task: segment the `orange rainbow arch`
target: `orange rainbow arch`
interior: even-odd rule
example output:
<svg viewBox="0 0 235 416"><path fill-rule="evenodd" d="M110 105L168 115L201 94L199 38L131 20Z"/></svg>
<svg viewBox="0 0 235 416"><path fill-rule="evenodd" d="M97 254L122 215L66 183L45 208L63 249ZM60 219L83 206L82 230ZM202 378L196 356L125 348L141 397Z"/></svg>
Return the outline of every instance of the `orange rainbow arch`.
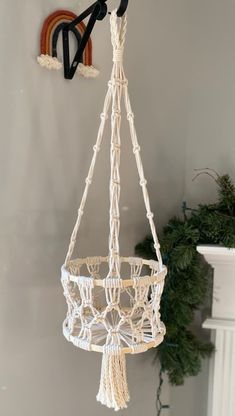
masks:
<svg viewBox="0 0 235 416"><path fill-rule="evenodd" d="M58 33L62 27L62 23L68 23L74 20L77 16L73 12L66 10L57 10L50 14L45 20L42 27L40 39L40 55L37 59L39 64L49 69L60 69L62 65L57 58L57 53L56 48L53 44L53 38L56 32ZM93 77L97 76L99 72L92 65L92 41L90 37L83 54L83 62L79 65L78 72L82 75L86 77ZM82 37L86 29L86 25L82 22L81 22L76 25L75 30L75 35L80 38Z"/></svg>

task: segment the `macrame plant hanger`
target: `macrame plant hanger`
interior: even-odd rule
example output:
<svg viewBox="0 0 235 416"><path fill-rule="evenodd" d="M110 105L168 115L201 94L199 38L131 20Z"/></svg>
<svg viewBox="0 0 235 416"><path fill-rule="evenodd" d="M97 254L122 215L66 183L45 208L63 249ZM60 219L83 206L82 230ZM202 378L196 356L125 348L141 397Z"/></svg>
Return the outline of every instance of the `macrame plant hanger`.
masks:
<svg viewBox="0 0 235 416"><path fill-rule="evenodd" d="M89 351L94 351L103 353L100 384L97 400L108 407L117 410L125 408L129 399L126 371L125 355L129 353L134 354L145 351L160 344L163 340L166 328L160 319L160 300L163 289L166 272L166 268L162 263L160 248L153 220L140 153L128 91L128 83L124 73L123 64L123 53L127 22L126 14L119 18L114 10L110 15L111 31L111 38L113 49L113 68L107 94L105 98L98 135L82 198L65 262L62 268L62 282L68 306L68 313L63 325L63 332L66 338L76 346ZM125 105L133 149L135 157L147 215L153 238L157 261L125 257L120 257L119 240L120 218L119 208L120 190L120 175L119 171L121 143L120 133L121 117L121 102L123 98ZM72 260L73 253L79 228L85 207L89 188L92 182L96 160L101 144L110 107L111 105L111 148L110 152L111 172L110 180L109 253L107 257L95 257L81 258ZM127 276L123 277L121 271L124 264L128 265L129 271ZM107 273L102 271L106 265Z"/></svg>

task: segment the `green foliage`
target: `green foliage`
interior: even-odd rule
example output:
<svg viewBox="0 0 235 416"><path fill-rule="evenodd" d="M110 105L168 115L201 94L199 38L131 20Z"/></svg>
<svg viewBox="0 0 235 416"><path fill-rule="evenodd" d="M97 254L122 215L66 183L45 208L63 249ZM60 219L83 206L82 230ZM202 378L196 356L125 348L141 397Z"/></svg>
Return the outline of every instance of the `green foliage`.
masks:
<svg viewBox="0 0 235 416"><path fill-rule="evenodd" d="M202 358L210 355L213 350L213 345L202 340L191 331L190 326L194 319L194 312L204 305L211 288L211 278L212 272L210 268L196 251L196 246L200 244L217 244L229 247L235 247L235 187L228 175L220 176L216 174L215 180L218 188L218 200L215 204L205 205L199 205L198 210L192 210L183 205L184 219L172 218L164 229L161 239L161 246L164 262L168 269L165 286L161 301L161 316L167 330L164 342L156 350L156 356L160 361L163 371L167 371L171 385L182 385L186 376L196 376L200 372ZM143 242L136 246L136 253L147 258L155 258L152 237L146 237Z"/></svg>

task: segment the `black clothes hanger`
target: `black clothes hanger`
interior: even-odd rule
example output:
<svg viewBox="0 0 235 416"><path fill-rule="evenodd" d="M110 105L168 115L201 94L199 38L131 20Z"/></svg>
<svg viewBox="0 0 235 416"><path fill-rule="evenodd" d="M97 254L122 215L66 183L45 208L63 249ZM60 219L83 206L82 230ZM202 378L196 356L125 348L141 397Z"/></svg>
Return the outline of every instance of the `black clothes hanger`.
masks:
<svg viewBox="0 0 235 416"><path fill-rule="evenodd" d="M88 41L95 24L97 20L103 20L107 13L107 0L98 0L93 4L70 23L63 24L62 28L63 40L63 51L64 73L64 77L71 80L76 72L78 64L82 61L83 53ZM69 36L69 31L74 32L74 27L79 23L89 16L90 14L90 18L87 24L86 29L83 35L78 43L78 47L74 57L72 63L70 63ZM123 16L127 9L129 0L122 0L117 11L117 16L119 17ZM55 50L57 45L54 45Z"/></svg>
<svg viewBox="0 0 235 416"><path fill-rule="evenodd" d="M121 0L120 6L119 7L117 11L117 15L118 17L122 17L125 13L127 9L129 0Z"/></svg>

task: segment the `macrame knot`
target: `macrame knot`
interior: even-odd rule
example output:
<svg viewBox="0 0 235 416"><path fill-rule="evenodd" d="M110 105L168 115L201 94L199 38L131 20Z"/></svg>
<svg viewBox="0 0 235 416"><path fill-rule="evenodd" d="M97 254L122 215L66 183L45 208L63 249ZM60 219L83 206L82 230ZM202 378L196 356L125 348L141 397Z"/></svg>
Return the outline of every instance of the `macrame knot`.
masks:
<svg viewBox="0 0 235 416"><path fill-rule="evenodd" d="M112 215L112 219L115 221L113 222L119 222L120 218L120 216L114 215L113 217ZM116 181L114 182L117 187L120 187L120 182Z"/></svg>
<svg viewBox="0 0 235 416"><path fill-rule="evenodd" d="M147 351L147 348L145 344L135 344L131 347L132 350L132 354L137 354Z"/></svg>
<svg viewBox="0 0 235 416"><path fill-rule="evenodd" d="M113 62L122 62L123 60L123 48L119 48L121 49L115 49L113 52Z"/></svg>
<svg viewBox="0 0 235 416"><path fill-rule="evenodd" d="M101 113L100 116L101 120L105 121L106 120L108 119L108 115L105 113Z"/></svg>
<svg viewBox="0 0 235 416"><path fill-rule="evenodd" d="M158 244L154 244L155 251L156 250L161 248L159 247L161 247L159 243Z"/></svg>
<svg viewBox="0 0 235 416"><path fill-rule="evenodd" d="M119 86L119 87L123 86L127 86L128 85L128 81L126 79L122 79L115 77L114 77L108 82L108 86L111 87Z"/></svg>
<svg viewBox="0 0 235 416"><path fill-rule="evenodd" d="M85 307L83 308L92 307L92 301L88 299L87 299L83 301L83 307Z"/></svg>
<svg viewBox="0 0 235 416"><path fill-rule="evenodd" d="M98 325L98 323L103 324L104 324L104 319L105 319L103 315L97 315L94 317L93 324L97 323Z"/></svg>
<svg viewBox="0 0 235 416"><path fill-rule="evenodd" d="M146 186L147 182L147 180L146 179L142 179L141 181L140 179L140 186Z"/></svg>
<svg viewBox="0 0 235 416"><path fill-rule="evenodd" d="M116 110L113 110L112 115L112 119L116 119L121 117L121 113L118 109L114 109ZM116 143L112 143L112 145L119 145Z"/></svg>
<svg viewBox="0 0 235 416"><path fill-rule="evenodd" d="M99 152L100 150L100 146L96 145L94 145L93 148L94 152Z"/></svg>
<svg viewBox="0 0 235 416"><path fill-rule="evenodd" d="M120 150L121 146L119 143L113 143L112 146L112 148L116 150Z"/></svg>
<svg viewBox="0 0 235 416"><path fill-rule="evenodd" d="M137 145L135 147L134 145L133 152L135 154L138 152L140 152L140 147L141 146Z"/></svg>
<svg viewBox="0 0 235 416"><path fill-rule="evenodd" d="M88 186L89 185L92 183L92 180L89 178L86 178L85 182Z"/></svg>
<svg viewBox="0 0 235 416"><path fill-rule="evenodd" d="M116 329L111 328L111 329L108 330L108 337L113 340L117 338L118 337L119 339L119 331ZM119 345L111 344L113 345L109 345L109 347L113 347L111 349L112 352L114 347L115 351L115 354L119 354L121 350L121 347Z"/></svg>
<svg viewBox="0 0 235 416"><path fill-rule="evenodd" d="M103 287L107 289L116 288L121 288L119 289L123 288L123 283L122 279L118 278L114 278L108 277L105 279L104 279L102 283L103 283Z"/></svg>
<svg viewBox="0 0 235 416"><path fill-rule="evenodd" d="M117 299L113 298L115 299L110 299L110 301L107 297L107 304L106 311L109 312L113 312L114 310L118 310L119 300L119 296Z"/></svg>
<svg viewBox="0 0 235 416"><path fill-rule="evenodd" d="M127 115L127 120L130 121L134 119L134 114L131 112L130 111Z"/></svg>

